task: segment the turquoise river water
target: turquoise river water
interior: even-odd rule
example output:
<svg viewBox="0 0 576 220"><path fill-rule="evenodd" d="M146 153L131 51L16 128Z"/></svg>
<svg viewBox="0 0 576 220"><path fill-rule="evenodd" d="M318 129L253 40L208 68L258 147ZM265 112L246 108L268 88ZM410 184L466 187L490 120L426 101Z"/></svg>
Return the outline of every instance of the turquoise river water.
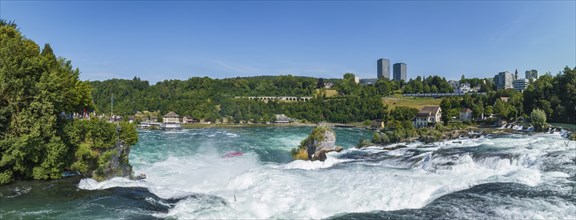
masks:
<svg viewBox="0 0 576 220"><path fill-rule="evenodd" d="M262 127L258 128L219 128L187 129L176 131L139 131L139 143L131 149L130 160L135 172L148 174L146 180L131 180L119 177L101 183L91 179L69 178L53 181L20 181L0 188L0 219L274 219L315 218L370 219L378 218L411 219L572 219L576 216L576 143L565 140L558 134L517 134L442 142L431 145L413 143L402 149L388 150L376 147L360 150L353 147L360 139L372 137L372 130L336 128L337 144L346 149L339 153L329 153L326 162L292 161L289 151L309 134L311 127ZM243 152L242 156L224 157L229 152Z"/></svg>

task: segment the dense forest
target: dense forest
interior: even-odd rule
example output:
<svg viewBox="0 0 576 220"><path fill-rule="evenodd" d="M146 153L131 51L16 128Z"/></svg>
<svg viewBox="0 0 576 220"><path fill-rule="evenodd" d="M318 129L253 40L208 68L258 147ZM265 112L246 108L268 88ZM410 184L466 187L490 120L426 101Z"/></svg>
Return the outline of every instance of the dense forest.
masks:
<svg viewBox="0 0 576 220"><path fill-rule="evenodd" d="M407 84L403 89L403 93L449 93L454 92L454 90L444 77L442 78L438 76L430 76L424 79L418 75L415 79L409 80Z"/></svg>
<svg viewBox="0 0 576 220"><path fill-rule="evenodd" d="M70 61L55 56L47 43L42 49L32 40L25 38L14 23L0 20L0 184L8 183L16 179L53 179L62 177L63 171L77 170L88 176L94 175L100 175L109 162L106 158L116 152L110 149L115 145L118 138L125 139L127 144L135 144L137 140L135 126L120 122L121 132L117 132L116 125L95 119L91 120L72 120L69 114L93 107L90 83L79 80L79 70L73 68Z"/></svg>
<svg viewBox="0 0 576 220"><path fill-rule="evenodd" d="M116 79L92 82L94 102L97 112L107 114L112 111L116 114L124 116L132 115L139 111L152 111L159 110L163 114L173 110L180 115L189 115L196 119L215 121L228 118L233 122L248 121L259 122L272 121L275 114L285 114L290 117L301 119L311 122L325 121L347 123L379 118L383 118L386 111L381 101L381 97L389 94L397 87L395 82L384 80L379 81L376 85L366 86L361 86L354 82L354 75L347 73L343 79L326 79L321 82L317 78L289 76L267 76L223 79L200 78L196 77L185 80L166 80L153 85L136 77L131 80ZM279 96L314 97L310 102L292 102L270 101L266 102L237 97L245 96ZM327 97L323 85L325 81L335 83L335 89L341 94L334 97ZM114 103L111 109L113 96Z"/></svg>
<svg viewBox="0 0 576 220"><path fill-rule="evenodd" d="M576 66L572 69L566 67L563 72L559 73L555 76L548 74L543 75L534 82L530 84L523 94L524 99L523 104L524 111L527 113L537 108L541 109L545 112L548 119L553 122L576 123Z"/></svg>

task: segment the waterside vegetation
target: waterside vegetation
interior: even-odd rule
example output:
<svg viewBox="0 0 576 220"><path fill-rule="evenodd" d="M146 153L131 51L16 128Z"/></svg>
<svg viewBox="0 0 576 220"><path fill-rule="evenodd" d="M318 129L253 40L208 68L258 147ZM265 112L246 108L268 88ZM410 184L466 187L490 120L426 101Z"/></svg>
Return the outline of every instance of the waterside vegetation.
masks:
<svg viewBox="0 0 576 220"><path fill-rule="evenodd" d="M64 171L79 171L84 175L101 179L107 176L106 170L114 159L121 159L116 165L128 162L127 154L117 151L117 145L122 145L124 149L137 142L137 134L134 126L126 123L117 125L96 119L86 120L75 120L72 115L93 107L90 83L79 80L79 70L73 68L70 61L63 58L57 58L48 43L42 49L32 40L25 38L14 23L0 20L0 184L10 183L16 179L38 179L43 180L61 178Z"/></svg>

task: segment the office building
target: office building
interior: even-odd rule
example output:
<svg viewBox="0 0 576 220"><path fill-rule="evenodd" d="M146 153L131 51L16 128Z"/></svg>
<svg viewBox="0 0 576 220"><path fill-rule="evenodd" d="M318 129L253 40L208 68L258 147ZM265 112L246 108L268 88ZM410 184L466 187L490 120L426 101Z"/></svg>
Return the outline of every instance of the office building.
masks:
<svg viewBox="0 0 576 220"><path fill-rule="evenodd" d="M397 81L398 81L402 80L407 81L407 65L404 63L395 63L393 66L393 79Z"/></svg>
<svg viewBox="0 0 576 220"><path fill-rule="evenodd" d="M513 84L514 78L513 74L507 71L503 72L501 72L494 77L494 82L496 85L498 90L499 89L506 89L513 88Z"/></svg>
<svg viewBox="0 0 576 220"><path fill-rule="evenodd" d="M376 83L378 79L374 78L370 78L368 79L360 79L359 81L360 85L372 85L376 84Z"/></svg>
<svg viewBox="0 0 576 220"><path fill-rule="evenodd" d="M522 92L526 89L529 84L529 80L527 79L518 79L513 81L513 88L518 91Z"/></svg>
<svg viewBox="0 0 576 220"><path fill-rule="evenodd" d="M384 58L377 60L377 79L390 79L390 61L387 59L382 59Z"/></svg>
<svg viewBox="0 0 576 220"><path fill-rule="evenodd" d="M525 74L525 78L528 79L537 79L538 77L538 71L536 70L528 70L530 71L526 71Z"/></svg>

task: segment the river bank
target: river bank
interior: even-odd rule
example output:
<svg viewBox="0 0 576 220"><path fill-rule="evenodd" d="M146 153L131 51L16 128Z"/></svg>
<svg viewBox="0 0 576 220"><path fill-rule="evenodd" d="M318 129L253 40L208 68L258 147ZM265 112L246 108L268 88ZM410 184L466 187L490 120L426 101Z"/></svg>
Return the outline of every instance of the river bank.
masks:
<svg viewBox="0 0 576 220"><path fill-rule="evenodd" d="M246 123L242 124L221 124L223 123L218 124L214 123L210 124L203 124L199 123L195 124L181 124L181 128L185 129L202 128L233 128L235 127L239 128L254 127L312 127L318 125L315 123L303 123L297 122L299 123L277 123L279 124L273 123L266 124L258 123L254 123L250 124Z"/></svg>
<svg viewBox="0 0 576 220"><path fill-rule="evenodd" d="M465 127L436 125L437 126L417 129L407 129L402 127L398 128L384 129L375 132L372 139L361 140L357 146L357 148L363 148L371 146L387 147L394 146L393 149L397 146L401 147L414 142L420 142L425 144L429 144L435 142L439 142L465 138L472 139L496 135L528 134L549 133L560 133L562 137L568 140L575 140L575 132L558 127L549 127L547 131L543 132L535 132L531 126L525 128L520 125L514 125L498 127L482 125L466 125Z"/></svg>

